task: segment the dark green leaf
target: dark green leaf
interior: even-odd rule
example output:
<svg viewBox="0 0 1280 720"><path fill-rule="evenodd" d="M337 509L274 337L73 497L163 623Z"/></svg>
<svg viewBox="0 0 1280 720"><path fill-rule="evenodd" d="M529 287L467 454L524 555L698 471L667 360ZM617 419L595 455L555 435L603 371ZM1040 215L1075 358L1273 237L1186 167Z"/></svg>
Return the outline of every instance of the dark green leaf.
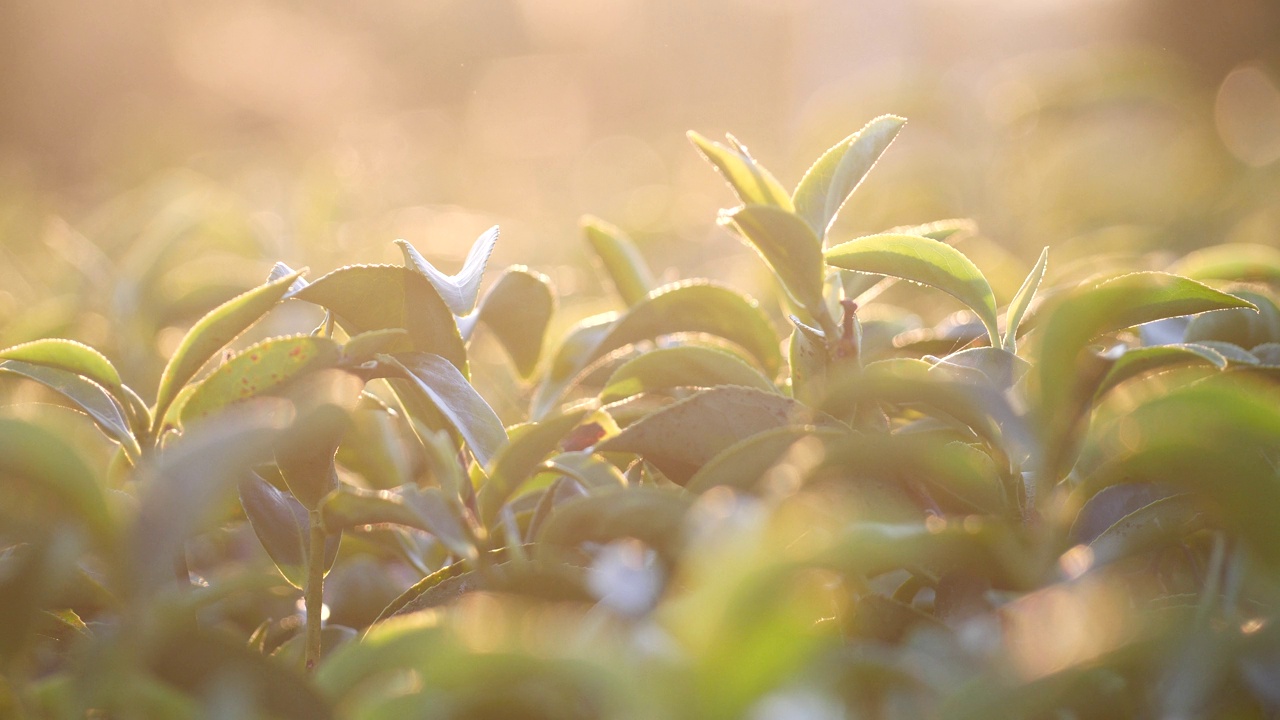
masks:
<svg viewBox="0 0 1280 720"><path fill-rule="evenodd" d="M406 266L414 269L431 283L454 315L461 316L469 314L475 307L480 284L486 265L499 236L499 228L495 225L477 238L469 252L461 270L457 274L449 275L438 270L420 254L411 244L403 240L395 241L404 254Z"/></svg>
<svg viewBox="0 0 1280 720"><path fill-rule="evenodd" d="M898 116L886 115L874 119L860 130L846 138L825 152L807 171L796 188L793 196L795 212L804 219L820 239L824 237L839 211L875 163L896 137L906 120Z"/></svg>
<svg viewBox="0 0 1280 720"><path fill-rule="evenodd" d="M255 473L249 472L239 483L239 495L242 508L260 542L284 578L296 588L303 589L307 581L310 525L309 512L297 500L266 482ZM326 538L325 555L325 572L329 570L336 559L341 536L335 533Z"/></svg>
<svg viewBox="0 0 1280 720"><path fill-rule="evenodd" d="M391 490L373 491L365 490L348 485L341 485L337 491L326 498L320 509L326 530L335 534L352 527L390 523L421 530L434 536L452 553L464 559L475 560L477 556L476 540L464 517L464 510L456 500L451 501L437 488L420 489L410 486Z"/></svg>
<svg viewBox="0 0 1280 720"><path fill-rule="evenodd" d="M1095 567L1178 540L1204 527L1206 518L1205 514L1194 496L1184 494L1159 499L1132 512L1119 519L1089 544Z"/></svg>
<svg viewBox="0 0 1280 720"><path fill-rule="evenodd" d="M250 290L224 303L204 316L187 332L162 373L153 418L153 431L158 431L167 409L182 388L212 356L254 324L284 297L301 272L287 275Z"/></svg>
<svg viewBox="0 0 1280 720"><path fill-rule="evenodd" d="M595 217L583 216L581 223L586 239L623 302L628 306L633 306L645 298L653 288L654 282L651 271L632 241L617 228Z"/></svg>

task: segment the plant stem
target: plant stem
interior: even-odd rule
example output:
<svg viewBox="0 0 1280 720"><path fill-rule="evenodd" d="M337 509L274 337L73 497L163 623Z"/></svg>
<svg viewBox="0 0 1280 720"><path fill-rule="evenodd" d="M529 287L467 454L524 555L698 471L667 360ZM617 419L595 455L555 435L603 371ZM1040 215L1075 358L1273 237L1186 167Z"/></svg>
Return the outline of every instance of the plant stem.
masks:
<svg viewBox="0 0 1280 720"><path fill-rule="evenodd" d="M311 672L320 660L323 599L323 584L325 561L326 534L318 511L312 510L310 514L310 524L308 562L308 576L304 593L305 623L305 638L304 669Z"/></svg>

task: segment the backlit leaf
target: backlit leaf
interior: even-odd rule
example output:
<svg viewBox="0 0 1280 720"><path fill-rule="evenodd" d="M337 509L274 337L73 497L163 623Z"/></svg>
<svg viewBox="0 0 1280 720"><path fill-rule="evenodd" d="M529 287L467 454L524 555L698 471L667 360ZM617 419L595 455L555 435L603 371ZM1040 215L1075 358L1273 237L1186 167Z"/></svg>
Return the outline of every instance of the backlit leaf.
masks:
<svg viewBox="0 0 1280 720"><path fill-rule="evenodd" d="M199 420L235 402L277 390L301 375L320 369L336 366L341 358L341 348L327 337L299 336L272 338L248 347L220 366L199 382L181 407L181 417L184 424Z"/></svg>
<svg viewBox="0 0 1280 720"><path fill-rule="evenodd" d="M1211 280L1280 283L1280 250L1267 245L1240 243L1225 243L1191 252L1170 267L1170 272L1199 281Z"/></svg>
<svg viewBox="0 0 1280 720"><path fill-rule="evenodd" d="M153 430L159 430L158 425L163 419L170 404L181 389L214 354L233 340L255 323L281 300L300 276L299 272L284 276L248 291L222 304L197 321L184 337L163 371L159 385L154 413Z"/></svg>
<svg viewBox="0 0 1280 720"><path fill-rule="evenodd" d="M488 465L508 439L503 425L487 402L480 396L456 367L438 355L414 352L380 356L380 360L400 369L413 388L439 411L464 440L475 456L483 464Z"/></svg>
<svg viewBox="0 0 1280 720"><path fill-rule="evenodd" d="M911 235L873 235L852 240L828 249L825 254L827 263L845 269L897 277L937 288L951 295L973 310L982 322L993 345L999 343L995 299L989 283L975 265L956 249L935 240Z"/></svg>
<svg viewBox="0 0 1280 720"><path fill-rule="evenodd" d="M465 347L452 313L434 288L421 273L403 267L387 265L353 265L340 268L319 278L303 289L290 293L290 297L314 303L332 311L344 329L351 335L389 328L402 328L408 331L412 349L445 357L466 376L469 372Z"/></svg>
<svg viewBox="0 0 1280 720"><path fill-rule="evenodd" d="M700 391L688 398L663 408L627 427L620 433L597 446L599 452L626 452L638 454L657 467L673 481L683 486L697 470L721 451L743 438L783 425L809 424L836 425L836 421L793 400L776 394L744 387L721 387Z"/></svg>
<svg viewBox="0 0 1280 720"><path fill-rule="evenodd" d="M712 163L732 188L743 204L771 205L789 212L794 210L791 198L784 188L768 171L745 152L745 148L730 136L736 147L731 148L709 140L694 131L688 131L688 137L708 161Z"/></svg>
<svg viewBox="0 0 1280 720"><path fill-rule="evenodd" d="M644 299L654 287L654 281L650 269L634 244L621 230L595 217L585 215L580 222L587 241L624 304L632 306Z"/></svg>
<svg viewBox="0 0 1280 720"><path fill-rule="evenodd" d="M825 271L820 240L805 222L796 215L772 206L750 204L722 213L719 221L733 230L756 250L778 277L789 296L814 317L826 312L823 297L823 277Z"/></svg>
<svg viewBox="0 0 1280 720"><path fill-rule="evenodd" d="M1016 352L1017 331L1022 319L1034 298L1046 271L1049 248L1045 246L1037 262L1012 299L1006 312L1006 326L1003 347L1010 352Z"/></svg>
<svg viewBox="0 0 1280 720"><path fill-rule="evenodd" d="M611 403L642 393L667 390L678 387L709 387L723 385L740 385L776 393L774 385L756 369L734 354L717 348L688 345L656 349L643 353L619 366L610 377L600 395L601 403Z"/></svg>
<svg viewBox="0 0 1280 720"><path fill-rule="evenodd" d="M689 495L674 489L641 486L622 490L608 489L566 501L558 505L546 521L538 538L538 544L553 547L572 547L584 542L604 543L623 538L637 538L673 561L678 555L683 542L682 525L694 499Z"/></svg>
<svg viewBox="0 0 1280 720"><path fill-rule="evenodd" d="M0 485L9 499L26 495L49 498L53 507L84 524L97 539L108 543L115 534L103 491L97 478L73 447L49 431L24 421L10 418L0 418Z"/></svg>
<svg viewBox="0 0 1280 720"><path fill-rule="evenodd" d="M467 315L474 309L485 267L499 236L499 228L495 225L479 236L470 250L460 271L452 276L438 270L404 239L395 241L404 254L406 266L412 268L423 275L436 289L448 308L457 316Z"/></svg>
<svg viewBox="0 0 1280 720"><path fill-rule="evenodd" d="M896 137L906 120L898 116L886 115L874 119L861 129L830 148L809 168L796 188L793 197L796 213L806 221L818 238L824 238L830 226L841 208L876 162Z"/></svg>
<svg viewBox="0 0 1280 720"><path fill-rule="evenodd" d="M111 395L101 386L76 373L54 367L29 363L17 360L2 360L0 364L0 375L11 374L33 380L59 393L91 418L106 435L121 445L132 461L136 461L141 455L140 445L131 428L125 412Z"/></svg>
<svg viewBox="0 0 1280 720"><path fill-rule="evenodd" d="M370 491L348 485L341 485L337 491L329 496L321 505L320 510L326 530L335 534L352 527L390 523L417 529L433 534L451 553L465 559L474 560L477 555L475 538L463 518L463 510L460 504L447 498L439 488L418 488L410 486L390 490Z"/></svg>
<svg viewBox="0 0 1280 720"><path fill-rule="evenodd" d="M513 429L508 444L499 451L489 467L489 480L479 489L478 498L481 518L486 525L491 524L496 517L499 509L527 478L536 471L545 458L557 449L568 434L586 415L586 411L576 411L542 420Z"/></svg>
<svg viewBox="0 0 1280 720"><path fill-rule="evenodd" d="M835 427L823 427L799 425L789 425L771 429L743 438L725 448L695 472L686 485L686 489L693 493L701 493L715 486L727 486L747 492L755 491L762 477L798 443L808 438L816 438L817 452L822 452L822 447L849 434L848 430Z"/></svg>
<svg viewBox="0 0 1280 720"><path fill-rule="evenodd" d="M556 306L556 299L548 277L517 266L508 269L496 282L482 300L474 321L488 327L511 359L521 377L527 378L533 374L541 356L547 330Z"/></svg>
<svg viewBox="0 0 1280 720"><path fill-rule="evenodd" d="M534 418L545 415L582 370L598 359L613 351L631 344L677 333L705 333L725 339L741 347L761 365L767 375L775 375L782 361L773 325L755 301L727 287L707 282L688 282L665 286L654 291L643 301L607 325L608 316L601 318L601 324L580 325L563 343L534 398Z"/></svg>
<svg viewBox="0 0 1280 720"><path fill-rule="evenodd" d="M1217 351L1209 347L1192 343L1187 344L1163 345L1127 349L1112 366L1097 389L1097 394L1101 395L1124 382L1142 375L1188 364L1208 364L1222 370L1227 364L1227 358Z"/></svg>

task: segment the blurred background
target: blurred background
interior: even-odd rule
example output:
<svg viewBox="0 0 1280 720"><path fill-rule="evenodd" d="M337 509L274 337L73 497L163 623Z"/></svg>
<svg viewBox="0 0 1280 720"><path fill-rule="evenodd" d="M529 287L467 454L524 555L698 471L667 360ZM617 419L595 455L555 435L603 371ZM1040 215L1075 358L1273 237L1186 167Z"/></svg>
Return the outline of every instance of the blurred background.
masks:
<svg viewBox="0 0 1280 720"><path fill-rule="evenodd" d="M819 153L883 112L905 115L910 123L841 218L833 240L948 217L974 217L981 232L965 246L1007 301L1041 246L1052 245L1059 259L1122 250L1183 250L1221 241L1280 242L1280 3L1273 0L787 0L391 0L379 3L271 0L200 3L175 0L0 0L0 342L60 333L98 344L136 373L151 373L191 319L234 292L259 282L276 259L320 273L349 262L400 262L391 240L404 237L447 270L456 269L474 236L495 222L504 230L493 264L526 263L551 276L577 317L605 302L579 236L578 217L595 214L630 232L657 271L678 276L710 275L768 295L769 279L753 254L715 224L716 212L735 199L684 138L689 128L713 137L730 130L790 188Z"/></svg>

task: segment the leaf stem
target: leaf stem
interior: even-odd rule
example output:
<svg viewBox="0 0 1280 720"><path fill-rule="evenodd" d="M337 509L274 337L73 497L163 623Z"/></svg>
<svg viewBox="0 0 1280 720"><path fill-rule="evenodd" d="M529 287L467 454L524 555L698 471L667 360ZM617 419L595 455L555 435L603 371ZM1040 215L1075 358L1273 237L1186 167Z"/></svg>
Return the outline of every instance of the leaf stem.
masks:
<svg viewBox="0 0 1280 720"><path fill-rule="evenodd" d="M320 659L323 600L323 584L325 565L326 534L319 511L313 509L310 513L309 551L307 556L308 566L308 575L304 595L305 619L305 636L304 669L309 672L314 670Z"/></svg>

